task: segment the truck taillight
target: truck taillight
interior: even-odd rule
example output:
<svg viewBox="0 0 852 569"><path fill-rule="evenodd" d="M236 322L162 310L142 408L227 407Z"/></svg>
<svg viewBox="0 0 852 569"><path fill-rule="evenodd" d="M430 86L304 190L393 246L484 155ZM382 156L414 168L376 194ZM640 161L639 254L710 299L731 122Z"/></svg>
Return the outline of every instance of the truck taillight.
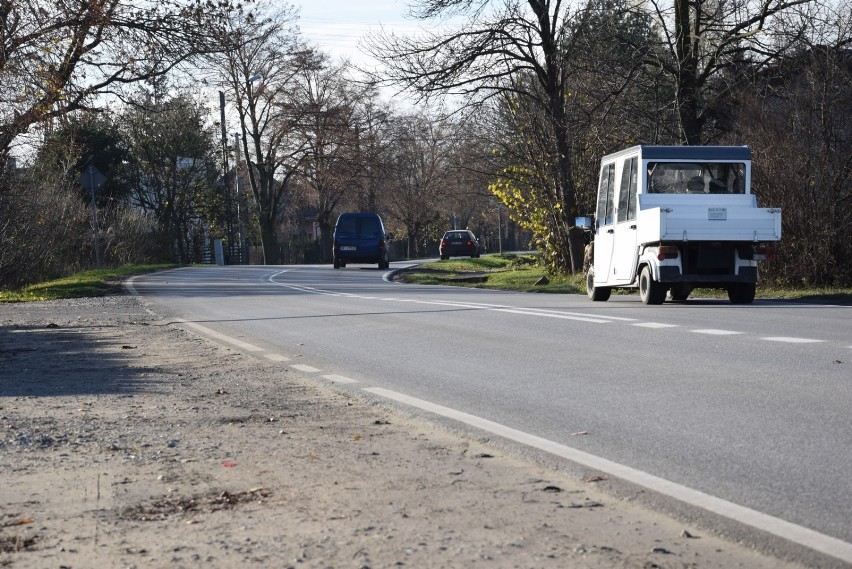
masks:
<svg viewBox="0 0 852 569"><path fill-rule="evenodd" d="M766 260L771 261L775 259L776 255L776 251L775 247L771 246L759 246L754 248L754 260Z"/></svg>
<svg viewBox="0 0 852 569"><path fill-rule="evenodd" d="M660 262L666 259L673 259L677 258L679 254L679 249L675 246L659 246L658 253L657 257Z"/></svg>

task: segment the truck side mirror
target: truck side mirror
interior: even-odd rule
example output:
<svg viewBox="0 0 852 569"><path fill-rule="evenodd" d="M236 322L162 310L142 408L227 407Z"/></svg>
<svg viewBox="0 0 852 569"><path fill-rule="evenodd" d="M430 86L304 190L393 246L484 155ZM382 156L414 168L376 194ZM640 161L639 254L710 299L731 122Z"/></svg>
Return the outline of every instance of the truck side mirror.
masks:
<svg viewBox="0 0 852 569"><path fill-rule="evenodd" d="M591 230L592 226L592 221L591 217L575 217L575 225L578 229L587 230Z"/></svg>

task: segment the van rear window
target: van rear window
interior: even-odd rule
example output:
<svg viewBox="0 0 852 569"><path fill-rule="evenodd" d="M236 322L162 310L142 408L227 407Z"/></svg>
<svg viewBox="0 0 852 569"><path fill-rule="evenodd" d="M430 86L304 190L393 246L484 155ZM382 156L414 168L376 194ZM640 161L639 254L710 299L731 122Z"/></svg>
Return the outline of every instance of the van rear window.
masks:
<svg viewBox="0 0 852 569"><path fill-rule="evenodd" d="M336 230L340 234L356 235L363 236L367 235L371 236L378 235L380 231L378 220L374 217L343 217L339 219Z"/></svg>

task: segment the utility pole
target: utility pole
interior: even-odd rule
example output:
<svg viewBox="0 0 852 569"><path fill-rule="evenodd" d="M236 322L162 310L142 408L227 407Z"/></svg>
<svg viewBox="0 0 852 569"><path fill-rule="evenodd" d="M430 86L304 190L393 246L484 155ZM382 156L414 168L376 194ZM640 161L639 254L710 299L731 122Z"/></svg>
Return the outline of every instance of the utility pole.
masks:
<svg viewBox="0 0 852 569"><path fill-rule="evenodd" d="M228 143L225 120L225 96L223 91L219 91L221 121L223 164L223 185L225 190L226 206L226 226L228 246L227 247L227 257L226 264L232 264L233 260L233 249L234 239L232 219L232 198L230 184L228 179L229 175L228 156Z"/></svg>
<svg viewBox="0 0 852 569"><path fill-rule="evenodd" d="M498 234L499 252L501 255L503 251L502 224L502 204L498 202L497 206L498 214Z"/></svg>
<svg viewBox="0 0 852 569"><path fill-rule="evenodd" d="M240 260L242 264L249 264L249 259L247 242L247 238L245 230L244 218L247 217L247 204L241 182L242 180L239 171L241 163L240 133L234 133L235 163L235 187L237 207L238 230L239 234Z"/></svg>
<svg viewBox="0 0 852 569"><path fill-rule="evenodd" d="M81 175L78 181L83 187L89 190L91 195L92 217L93 238L96 263L96 268L101 269L101 261L99 239L99 229L97 215L96 194L96 190L100 188L106 180L105 176L93 165L90 164L87 168Z"/></svg>

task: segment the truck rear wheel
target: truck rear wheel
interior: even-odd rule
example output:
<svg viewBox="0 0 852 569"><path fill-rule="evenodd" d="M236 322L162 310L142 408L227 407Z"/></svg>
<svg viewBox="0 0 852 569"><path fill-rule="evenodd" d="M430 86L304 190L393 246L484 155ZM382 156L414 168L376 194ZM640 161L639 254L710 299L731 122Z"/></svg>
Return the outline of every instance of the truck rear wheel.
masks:
<svg viewBox="0 0 852 569"><path fill-rule="evenodd" d="M669 293L671 300L678 302L682 302L686 301L693 288L689 285L673 285Z"/></svg>
<svg viewBox="0 0 852 569"><path fill-rule="evenodd" d="M645 305L657 305L661 304L665 301L666 293L666 288L658 282L653 279L650 267L646 265L641 272L639 282L639 290L640 298Z"/></svg>
<svg viewBox="0 0 852 569"><path fill-rule="evenodd" d="M732 304L749 304L753 303L755 297L756 287L755 283L733 283L728 289L728 293L729 299Z"/></svg>
<svg viewBox="0 0 852 569"><path fill-rule="evenodd" d="M593 301L605 301L609 299L611 294L611 287L596 287L594 283L594 274L591 268L587 273L586 280L588 297Z"/></svg>

